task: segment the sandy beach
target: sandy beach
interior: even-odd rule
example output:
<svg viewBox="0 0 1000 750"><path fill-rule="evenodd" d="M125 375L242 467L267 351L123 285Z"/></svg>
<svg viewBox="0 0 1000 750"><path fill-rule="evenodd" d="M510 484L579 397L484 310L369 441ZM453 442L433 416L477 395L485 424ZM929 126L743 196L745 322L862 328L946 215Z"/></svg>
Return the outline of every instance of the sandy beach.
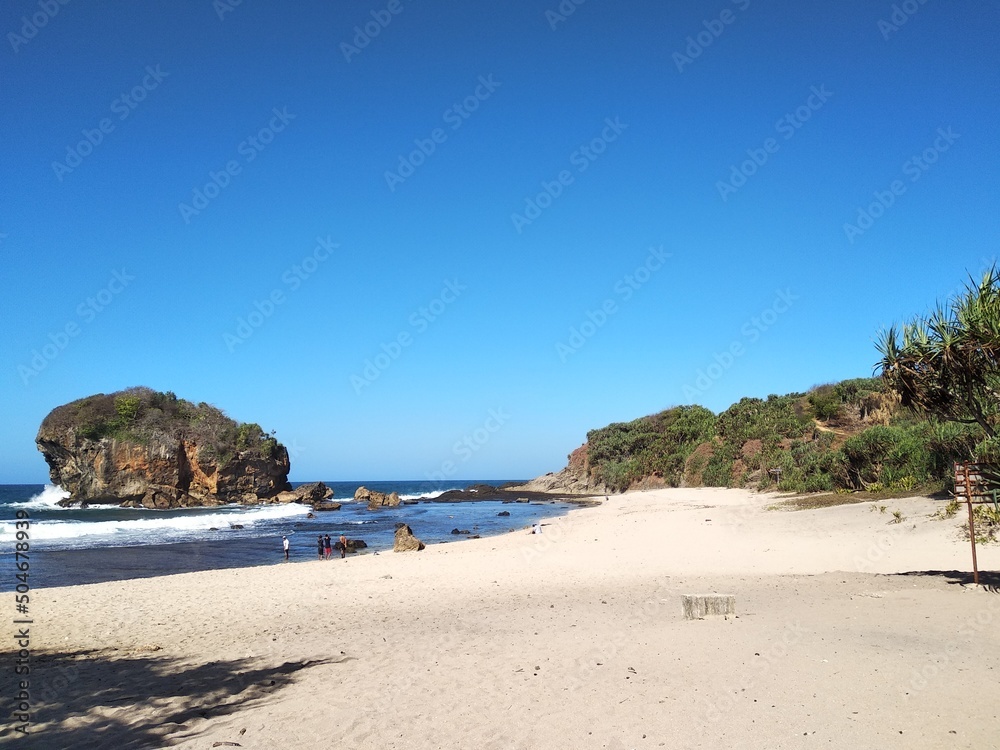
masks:
<svg viewBox="0 0 1000 750"><path fill-rule="evenodd" d="M865 503L802 511L767 509L780 499L739 490L681 489L631 493L548 522L539 536L523 533L431 546L420 552L198 573L34 591L31 598L31 734L18 747L61 748L301 748L330 746L364 748L1000 748L1000 590L1000 547L979 546L979 566L989 587L963 586L971 566L969 545L957 531L965 512L945 521L931 516L945 504L922 498L880 501L886 514ZM736 595L736 618L684 620L681 596L712 592ZM3 669L4 697L18 692L12 668ZM14 613L14 594L4 594L4 612ZM4 664L14 662L8 637ZM906 520L889 524L898 508ZM2 738L15 736L8 720Z"/></svg>

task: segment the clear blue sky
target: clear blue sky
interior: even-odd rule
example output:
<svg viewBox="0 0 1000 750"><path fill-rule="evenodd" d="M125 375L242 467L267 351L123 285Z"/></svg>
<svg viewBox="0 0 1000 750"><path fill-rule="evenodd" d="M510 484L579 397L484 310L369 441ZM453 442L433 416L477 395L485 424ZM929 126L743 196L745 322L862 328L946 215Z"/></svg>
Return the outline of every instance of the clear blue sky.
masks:
<svg viewBox="0 0 1000 750"><path fill-rule="evenodd" d="M42 482L48 475L33 438L48 410L78 397L140 384L220 406L236 419L259 422L293 449L292 479L424 478L451 461L450 478L527 477L559 469L589 429L695 400L718 412L743 396L803 390L822 382L872 374L877 329L926 309L998 254L1000 10L996 2L907 1L893 22L892 3L856 0L834 3L749 0L672 3L588 0L560 18L558 0L507 3L231 1L100 3L11 0L0 10L0 170L0 270L3 286L1 482ZM455 448L466 435L477 450Z"/></svg>

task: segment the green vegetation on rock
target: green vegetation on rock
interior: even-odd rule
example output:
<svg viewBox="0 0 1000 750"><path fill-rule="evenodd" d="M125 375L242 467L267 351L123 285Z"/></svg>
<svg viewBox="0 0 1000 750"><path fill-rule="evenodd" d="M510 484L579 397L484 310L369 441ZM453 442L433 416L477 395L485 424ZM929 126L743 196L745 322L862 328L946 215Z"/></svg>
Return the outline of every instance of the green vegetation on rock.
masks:
<svg viewBox="0 0 1000 750"><path fill-rule="evenodd" d="M74 429L79 437L91 440L107 438L146 445L152 442L166 442L183 439L198 445L204 455L214 457L220 466L224 466L239 453L271 460L279 455L280 443L255 423L239 423L214 406L203 402L196 405L169 392L159 392L143 387L136 387L110 394L99 394L80 399L53 410L42 424L42 431L54 433Z"/></svg>

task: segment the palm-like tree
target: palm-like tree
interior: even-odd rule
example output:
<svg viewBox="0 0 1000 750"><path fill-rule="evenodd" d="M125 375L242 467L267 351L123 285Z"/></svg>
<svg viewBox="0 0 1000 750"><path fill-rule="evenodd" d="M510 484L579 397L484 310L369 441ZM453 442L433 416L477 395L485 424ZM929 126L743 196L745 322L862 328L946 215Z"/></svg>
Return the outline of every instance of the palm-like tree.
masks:
<svg viewBox="0 0 1000 750"><path fill-rule="evenodd" d="M882 357L877 366L885 383L900 395L903 405L941 419L980 425L989 439L997 437L1000 426L1000 270L994 265L978 283L971 279L964 291L944 306L940 305L928 316L915 318L903 326L901 332L894 326L881 333L876 345Z"/></svg>

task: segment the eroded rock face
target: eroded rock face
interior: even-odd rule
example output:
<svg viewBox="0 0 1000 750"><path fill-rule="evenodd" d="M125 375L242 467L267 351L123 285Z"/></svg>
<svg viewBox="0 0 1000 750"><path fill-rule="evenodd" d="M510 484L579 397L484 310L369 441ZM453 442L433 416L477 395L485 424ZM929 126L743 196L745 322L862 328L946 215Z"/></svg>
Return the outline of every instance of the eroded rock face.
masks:
<svg viewBox="0 0 1000 750"><path fill-rule="evenodd" d="M276 441L269 458L254 450L236 451L222 462L214 452L180 430L159 430L135 439L107 436L93 436L94 428L74 420L74 409L80 401L53 410L41 425L35 442L49 466L51 482L70 492L70 496L61 504L115 504L127 507L169 508L226 504L274 502L280 493L291 489L286 477L290 467L287 450Z"/></svg>
<svg viewBox="0 0 1000 750"><path fill-rule="evenodd" d="M356 491L354 499L359 502L366 502L369 508L373 509L381 507L396 507L400 505L401 499L397 492L386 494L371 490L364 487L359 487Z"/></svg>

